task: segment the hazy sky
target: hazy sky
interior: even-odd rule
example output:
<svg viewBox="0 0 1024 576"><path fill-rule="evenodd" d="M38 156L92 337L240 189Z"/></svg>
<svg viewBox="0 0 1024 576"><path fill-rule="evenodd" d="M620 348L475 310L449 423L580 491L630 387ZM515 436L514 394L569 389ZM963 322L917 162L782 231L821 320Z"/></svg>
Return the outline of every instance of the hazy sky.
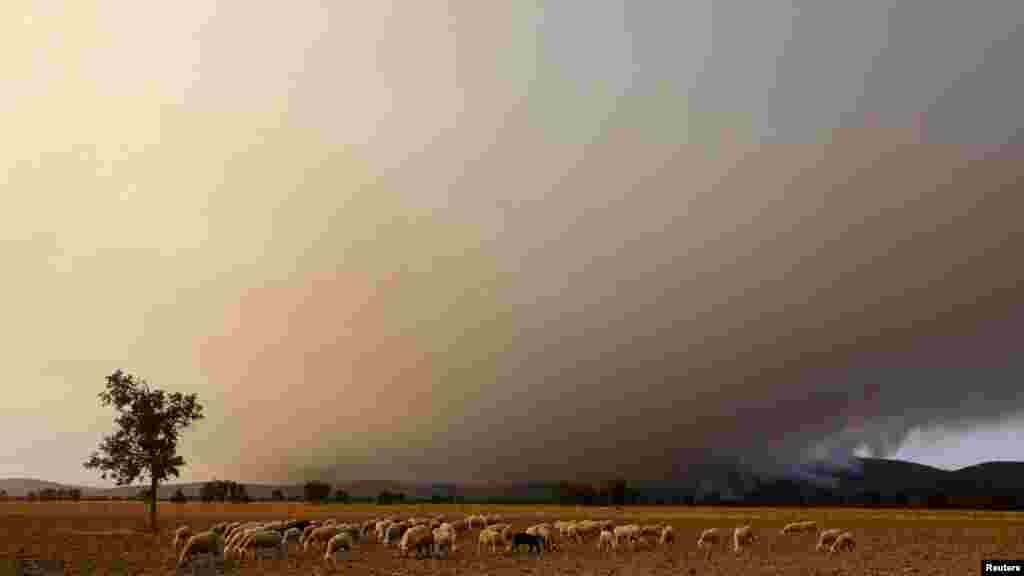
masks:
<svg viewBox="0 0 1024 576"><path fill-rule="evenodd" d="M0 257L6 266L0 305L6 400L0 404L0 475L98 483L80 464L112 425L112 412L95 401L107 374L121 367L167 389L198 393L208 414L184 439L185 479L297 480L326 471L331 477L439 480L549 479L616 474L664 478L714 453L767 469L812 457L844 458L857 451L952 467L993 459L1024 459L1024 267L1024 112L1019 57L1024 51L1024 4L1017 0L793 1L410 1L336 2L7 0L0 10Z"/></svg>

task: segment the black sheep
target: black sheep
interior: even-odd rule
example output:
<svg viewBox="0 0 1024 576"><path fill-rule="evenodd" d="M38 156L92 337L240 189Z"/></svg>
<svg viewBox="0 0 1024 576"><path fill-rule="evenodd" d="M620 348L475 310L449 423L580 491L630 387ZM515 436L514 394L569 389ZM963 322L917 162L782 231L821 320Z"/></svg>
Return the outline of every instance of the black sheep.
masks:
<svg viewBox="0 0 1024 576"><path fill-rule="evenodd" d="M530 534L523 532L513 534L512 539L512 550L517 551L522 544L528 546L528 552L532 552L535 551L539 556L542 552L543 546L543 539L541 536Z"/></svg>

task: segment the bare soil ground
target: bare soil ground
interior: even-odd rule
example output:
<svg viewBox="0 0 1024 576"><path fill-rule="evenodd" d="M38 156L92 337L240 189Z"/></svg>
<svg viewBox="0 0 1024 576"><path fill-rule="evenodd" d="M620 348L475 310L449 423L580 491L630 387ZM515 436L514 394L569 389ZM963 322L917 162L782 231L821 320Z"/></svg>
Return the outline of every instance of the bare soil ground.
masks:
<svg viewBox="0 0 1024 576"><path fill-rule="evenodd" d="M317 506L282 504L160 504L161 531L155 536L145 530L145 509L141 503L40 503L0 502L0 576L12 575L15 558L64 559L68 574L168 575L176 573L171 543L173 529L183 523L200 530L222 520L270 520L290 517L359 520L390 514L405 516L443 513L454 518L481 511L502 514L506 520L521 528L546 520L587 518L610 519L618 523L668 523L674 526L680 541L668 549L600 554L594 540L535 558L524 554L477 555L476 531L460 536L460 550L448 559L401 558L395 549L371 542L362 543L332 571L316 556L295 554L286 559L221 565L218 572L234 574L458 575L690 575L694 574L895 575L979 574L982 558L1024 559L1024 513L895 510L660 507L630 507L623 510L511 506ZM808 519L818 521L821 526L850 529L857 537L856 551L831 557L814 551L814 535L780 536L777 532L786 522ZM752 524L761 538L750 551L738 556L722 547L706 562L694 544L701 529L715 527L729 530L744 523Z"/></svg>

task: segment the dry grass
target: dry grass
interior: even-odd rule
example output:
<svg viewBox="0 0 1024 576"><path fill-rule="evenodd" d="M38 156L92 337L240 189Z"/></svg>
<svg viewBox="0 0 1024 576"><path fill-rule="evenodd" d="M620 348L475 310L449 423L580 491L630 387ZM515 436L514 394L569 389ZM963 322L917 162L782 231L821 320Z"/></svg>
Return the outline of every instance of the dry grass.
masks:
<svg viewBox="0 0 1024 576"><path fill-rule="evenodd" d="M339 567L338 573L362 575L387 574L590 575L751 574L976 574L982 558L1024 558L1024 514L999 512L829 509L658 507L631 507L624 510L553 507L420 505L388 506L365 505L313 506L302 504L160 504L162 528L157 537L145 532L145 506L136 502L36 503L10 502L0 504L0 576L15 557L56 558L65 560L71 574L171 574L175 569L170 547L172 529L183 522L200 529L222 520L271 519L286 517L360 519L385 515L500 513L522 528L546 518L608 518L619 522L672 523L680 540L672 549L601 556L591 542L549 554L540 560L521 555L476 556L475 533L460 538L461 549L449 560L398 558L395 551L374 543L362 543ZM847 528L857 536L857 551L833 558L813 551L814 535L778 536L778 530L784 523L804 519L817 520L821 526ZM750 552L738 556L722 548L706 563L694 545L699 531L712 526L729 529L742 523L752 523L761 538ZM292 556L284 562L269 560L261 567L250 561L229 569L237 574L326 574L330 571L316 558Z"/></svg>

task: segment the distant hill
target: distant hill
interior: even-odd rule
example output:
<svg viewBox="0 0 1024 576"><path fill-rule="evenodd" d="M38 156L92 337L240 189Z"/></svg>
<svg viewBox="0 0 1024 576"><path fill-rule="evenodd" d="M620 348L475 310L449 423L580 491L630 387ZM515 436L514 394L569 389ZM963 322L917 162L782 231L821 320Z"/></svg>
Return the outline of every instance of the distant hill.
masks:
<svg viewBox="0 0 1024 576"><path fill-rule="evenodd" d="M5 479L0 479L0 490L5 491L9 497L24 497L30 492L38 492L45 489L80 489L84 495L101 489L63 484L35 479L27 478L7 478Z"/></svg>
<svg viewBox="0 0 1024 576"><path fill-rule="evenodd" d="M989 462L951 471L899 460L870 458L852 460L852 466L841 468L824 464L807 466L804 473L775 478L756 477L737 466L719 462L690 467L684 477L674 480L628 482L635 503L731 503L757 505L913 505L1024 508L1024 462ZM446 498L453 494L467 501L556 501L560 493L559 486L551 483L458 484L448 483L405 483L382 480L335 482L334 489L343 489L353 498L373 498L383 491L405 494L407 499L429 499L434 495ZM84 496L133 497L144 487L140 485L104 489L66 485L34 479L0 479L0 488L13 497L24 497L30 490L80 488ZM275 484L245 483L248 494L254 500L270 499L274 490L281 490L287 499L303 497L302 484ZM162 485L157 493L161 499L169 499L179 487L189 499L198 499L202 482Z"/></svg>

